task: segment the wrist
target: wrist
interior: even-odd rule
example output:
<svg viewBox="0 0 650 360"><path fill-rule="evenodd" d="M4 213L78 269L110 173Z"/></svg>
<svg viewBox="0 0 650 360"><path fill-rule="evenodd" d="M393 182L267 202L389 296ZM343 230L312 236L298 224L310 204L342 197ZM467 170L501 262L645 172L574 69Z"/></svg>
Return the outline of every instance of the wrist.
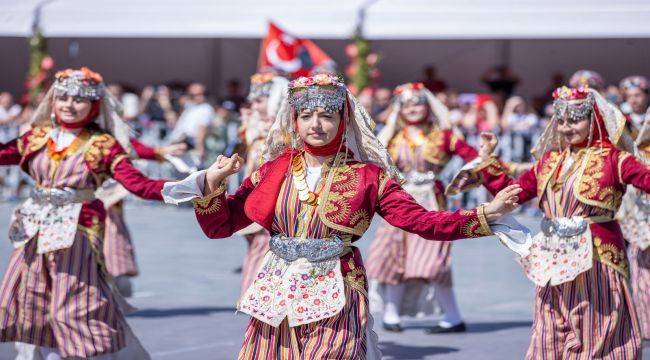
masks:
<svg viewBox="0 0 650 360"><path fill-rule="evenodd" d="M205 184L204 189L206 190L205 193L208 194L213 192L223 185L226 177L222 176L212 176L208 173L207 172L205 179Z"/></svg>
<svg viewBox="0 0 650 360"><path fill-rule="evenodd" d="M477 208L477 214L481 219L481 216L488 222L498 219L499 215L495 213L493 209L492 208L491 203L486 203L479 205Z"/></svg>

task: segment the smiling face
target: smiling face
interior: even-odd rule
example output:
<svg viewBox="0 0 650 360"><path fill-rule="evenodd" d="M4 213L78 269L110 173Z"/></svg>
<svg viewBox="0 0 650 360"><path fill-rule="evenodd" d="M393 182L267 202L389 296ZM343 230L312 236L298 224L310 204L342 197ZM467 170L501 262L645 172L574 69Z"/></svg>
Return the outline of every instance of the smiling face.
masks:
<svg viewBox="0 0 650 360"><path fill-rule="evenodd" d="M268 96L256 96L251 102L251 110L259 114L260 118L264 121L266 121L270 120L268 114Z"/></svg>
<svg viewBox="0 0 650 360"><path fill-rule="evenodd" d="M336 136L341 118L340 113L332 113L325 111L322 107L318 107L314 110L305 109L297 115L297 123L298 133L301 139L306 143L312 146L324 146L333 141Z"/></svg>
<svg viewBox="0 0 650 360"><path fill-rule="evenodd" d="M625 96L626 100L632 109L634 113L640 114L645 112L648 107L649 103L649 97L648 93L641 89L637 87L633 88L625 90Z"/></svg>
<svg viewBox="0 0 650 360"><path fill-rule="evenodd" d="M428 114L428 107L426 103L422 102L410 101L406 101L402 106L400 112L402 118L408 123L416 123L420 122L425 119Z"/></svg>
<svg viewBox="0 0 650 360"><path fill-rule="evenodd" d="M591 124L590 117L584 117L580 119L572 119L565 115L564 117L558 119L558 127L557 129L564 138L566 142L571 145L576 145L581 143L588 138Z"/></svg>
<svg viewBox="0 0 650 360"><path fill-rule="evenodd" d="M92 104L90 100L83 98L64 95L54 97L54 111L59 121L69 124L73 124L81 122L85 120L91 110Z"/></svg>

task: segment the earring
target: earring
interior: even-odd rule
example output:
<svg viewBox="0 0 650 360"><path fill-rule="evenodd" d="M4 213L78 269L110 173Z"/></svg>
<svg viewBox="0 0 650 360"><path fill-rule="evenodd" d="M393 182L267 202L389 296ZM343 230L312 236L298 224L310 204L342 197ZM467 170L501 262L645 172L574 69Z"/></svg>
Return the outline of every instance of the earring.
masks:
<svg viewBox="0 0 650 360"><path fill-rule="evenodd" d="M53 128L54 126L55 128L56 122L56 116L54 112L55 111L52 111L50 117L51 123Z"/></svg>

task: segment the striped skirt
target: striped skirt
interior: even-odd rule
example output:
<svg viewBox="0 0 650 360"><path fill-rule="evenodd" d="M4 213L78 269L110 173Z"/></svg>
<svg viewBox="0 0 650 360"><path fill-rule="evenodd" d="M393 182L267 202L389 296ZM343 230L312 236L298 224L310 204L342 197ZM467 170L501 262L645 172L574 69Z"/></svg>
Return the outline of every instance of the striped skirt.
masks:
<svg viewBox="0 0 650 360"><path fill-rule="evenodd" d="M253 282L257 275L259 267L260 267L263 259L269 249L270 234L265 230L256 233L247 235L245 236L248 243L248 249L242 265L242 274L240 296L244 293Z"/></svg>
<svg viewBox="0 0 650 360"><path fill-rule="evenodd" d="M451 242L432 241L404 231L389 224L383 219L377 230L375 238L370 247L368 260L366 264L368 277L381 283L396 284L412 280L423 280L447 286L452 286L451 259Z"/></svg>
<svg viewBox="0 0 650 360"><path fill-rule="evenodd" d="M135 257L135 250L128 229L124 220L122 202L108 208L105 223L105 230L103 251L108 271L113 277L122 276L129 276L133 277L138 275L138 269Z"/></svg>
<svg viewBox="0 0 650 360"><path fill-rule="evenodd" d="M86 232L78 231L72 247L40 255L36 253L37 239L33 239L23 247L14 250L0 288L0 342L22 342L44 347L57 348L62 357L87 357L116 352L125 345L124 333L125 319L107 282L98 265L99 252L91 247L91 240L96 247L102 241L95 234L91 236Z"/></svg>
<svg viewBox="0 0 650 360"><path fill-rule="evenodd" d="M573 281L555 286L537 287L531 340L526 359L560 360L579 359L583 360L596 359L622 360L627 359L640 359L642 341L634 307L627 281L622 275L606 265L594 261L593 268L579 276Z"/></svg>
<svg viewBox="0 0 650 360"><path fill-rule="evenodd" d="M641 330L642 335L644 339L650 339L650 248L643 250L632 244L628 248L629 259L630 263L630 278L632 293Z"/></svg>
<svg viewBox="0 0 650 360"><path fill-rule="evenodd" d="M346 285L346 304L343 310L336 316L312 323L290 328L286 320L277 328L271 326L253 318L249 322L238 359L283 360L314 359L338 359L345 360L350 359L361 360L366 359L367 344L366 331L368 316L368 309L367 298L361 292Z"/></svg>

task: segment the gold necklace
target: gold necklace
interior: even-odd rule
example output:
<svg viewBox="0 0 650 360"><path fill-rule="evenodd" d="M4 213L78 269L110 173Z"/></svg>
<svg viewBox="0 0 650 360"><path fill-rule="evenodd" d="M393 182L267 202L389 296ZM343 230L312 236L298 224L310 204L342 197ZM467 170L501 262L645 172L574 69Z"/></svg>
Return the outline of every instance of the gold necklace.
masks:
<svg viewBox="0 0 650 360"><path fill-rule="evenodd" d="M298 197L300 201L309 205L314 206L318 205L320 201L320 198L317 193L310 191L307 183L305 178L306 176L306 170L304 161L302 155L298 155L293 158L292 163L293 184L296 188L298 192Z"/></svg>

